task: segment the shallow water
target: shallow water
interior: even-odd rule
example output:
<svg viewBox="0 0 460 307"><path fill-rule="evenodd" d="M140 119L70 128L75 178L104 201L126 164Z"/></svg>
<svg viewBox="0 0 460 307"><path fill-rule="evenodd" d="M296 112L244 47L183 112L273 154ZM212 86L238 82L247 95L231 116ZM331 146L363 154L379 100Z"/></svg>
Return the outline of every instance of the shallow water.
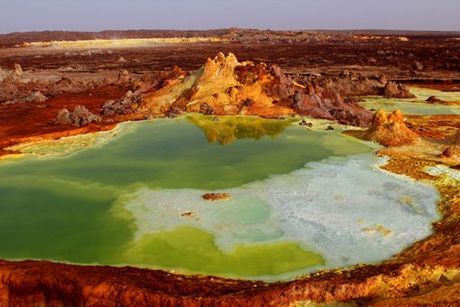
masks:
<svg viewBox="0 0 460 307"><path fill-rule="evenodd" d="M437 115L441 114L454 115L460 115L460 105L451 105L453 106L438 104L429 104L424 101L431 96L435 96L440 99L447 101L460 101L460 92L445 92L429 89L411 87L410 90L416 97L415 99L401 99L377 97L366 97L363 102L359 104L366 108L375 110L382 109L388 111L392 111L399 108L404 114L423 115Z"/></svg>
<svg viewBox="0 0 460 307"><path fill-rule="evenodd" d="M430 97L433 96L444 101L451 102L460 102L460 92L446 92L434 89L427 88L411 87L410 88L411 93L415 95L417 99L425 101L426 100Z"/></svg>
<svg viewBox="0 0 460 307"><path fill-rule="evenodd" d="M163 268L190 273L197 272L236 277L275 279L290 277L321 268L345 266L362 261L371 262L382 260L415 241L430 234L432 220L438 218L435 208L437 193L433 188L386 174L370 166L378 162L367 144L342 135L337 131L312 131L293 125L289 122L248 118L225 118L217 122L212 118L195 117L191 119L145 121L121 125L118 130L107 133L24 146L23 151L40 155L29 155L17 160L5 160L0 163L0 222L1 258L17 259L30 258L73 262L120 265L125 264ZM205 202L200 195L215 190L229 192L233 198L220 202Z"/></svg>
<svg viewBox="0 0 460 307"><path fill-rule="evenodd" d="M123 207L133 214L137 228L134 241L142 245L143 238L164 229L175 229L184 224L193 227L199 227L214 235L216 244L220 250L231 252L240 244L271 242L299 242L303 248L320 254L325 261L296 271L300 274L323 268L340 268L363 262L372 263L386 259L411 243L427 236L431 233L430 223L438 217L435 204L438 198L436 190L432 187L388 174L378 170L378 165L384 163L382 159L369 154L346 157L336 157L321 161L307 163L305 167L284 175L279 175L231 189L220 190L232 194L232 199L225 202L213 204L200 199L205 190L178 189L166 190L140 189L122 201ZM185 218L181 216L185 213L192 213Z"/></svg>

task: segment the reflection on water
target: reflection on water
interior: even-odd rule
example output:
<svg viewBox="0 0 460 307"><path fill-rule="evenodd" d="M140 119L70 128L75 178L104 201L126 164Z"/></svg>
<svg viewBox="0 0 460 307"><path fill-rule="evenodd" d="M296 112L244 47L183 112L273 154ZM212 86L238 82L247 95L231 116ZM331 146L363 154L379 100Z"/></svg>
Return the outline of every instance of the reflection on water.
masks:
<svg viewBox="0 0 460 307"><path fill-rule="evenodd" d="M265 136L269 136L273 138L283 132L288 126L292 124L293 120L286 120L266 119L255 117L231 116L213 117L197 114L187 117L188 121L192 123L203 130L205 136L209 143L215 143L217 142L222 145L230 144L240 139L253 139L258 140Z"/></svg>

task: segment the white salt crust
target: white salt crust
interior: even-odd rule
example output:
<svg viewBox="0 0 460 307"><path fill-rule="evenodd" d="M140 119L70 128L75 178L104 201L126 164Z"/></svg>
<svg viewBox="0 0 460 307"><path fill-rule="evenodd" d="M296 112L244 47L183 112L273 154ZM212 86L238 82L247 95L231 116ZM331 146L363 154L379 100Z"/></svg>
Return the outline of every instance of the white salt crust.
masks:
<svg viewBox="0 0 460 307"><path fill-rule="evenodd" d="M212 233L216 239L216 243L224 252L233 249L236 244L263 243L278 241L297 241L306 249L320 253L326 261L326 268L343 267L359 263L374 263L388 258L409 245L426 237L432 233L431 223L439 217L436 207L439 195L434 187L414 181L402 176L395 176L379 170L378 166L385 163L385 159L370 154L339 158L332 158L317 162L306 163L305 167L285 175L276 175L266 180L254 182L240 187L223 191L233 196L230 200L211 202L203 200L200 196L211 191L183 189L175 190L155 190L142 188L126 198L124 206L134 217L137 228L136 239L148 234L173 229L182 225L191 225Z"/></svg>

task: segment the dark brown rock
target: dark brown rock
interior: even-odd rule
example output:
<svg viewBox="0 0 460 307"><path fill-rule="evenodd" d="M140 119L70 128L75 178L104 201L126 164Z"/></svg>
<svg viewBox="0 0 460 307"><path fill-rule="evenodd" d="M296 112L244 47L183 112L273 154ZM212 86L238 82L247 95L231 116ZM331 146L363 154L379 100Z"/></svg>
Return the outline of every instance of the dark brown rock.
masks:
<svg viewBox="0 0 460 307"><path fill-rule="evenodd" d="M116 115L120 115L133 113L138 105L139 105L142 99L140 93L136 92L128 91L124 96L117 100L110 100L104 103L102 107L102 113L109 116Z"/></svg>
<svg viewBox="0 0 460 307"><path fill-rule="evenodd" d="M87 125L93 122L101 122L101 117L92 113L85 107L81 105L77 105L71 113L67 108L60 109L54 122L56 124L68 124L73 125L77 127L82 127Z"/></svg>
<svg viewBox="0 0 460 307"><path fill-rule="evenodd" d="M32 92L29 96L28 95L25 99L26 102L37 103L43 103L47 101L49 99L39 91L34 91L36 92Z"/></svg>
<svg viewBox="0 0 460 307"><path fill-rule="evenodd" d="M454 149L452 147L448 147L446 148L445 148L441 155L441 157L448 158L452 158L454 154Z"/></svg>
<svg viewBox="0 0 460 307"><path fill-rule="evenodd" d="M202 197L204 200L211 201L219 201L228 200L231 198L230 194L226 193L207 193L202 196Z"/></svg>
<svg viewBox="0 0 460 307"><path fill-rule="evenodd" d="M212 115L214 112L213 108L208 105L207 103L204 103L200 105L200 113L207 115Z"/></svg>
<svg viewBox="0 0 460 307"><path fill-rule="evenodd" d="M438 103L443 103L444 101L434 96L430 96L427 100L426 98L426 102L433 104Z"/></svg>
<svg viewBox="0 0 460 307"><path fill-rule="evenodd" d="M383 95L387 98L415 98L415 95L412 94L407 87L402 84L389 81L385 86L383 90Z"/></svg>

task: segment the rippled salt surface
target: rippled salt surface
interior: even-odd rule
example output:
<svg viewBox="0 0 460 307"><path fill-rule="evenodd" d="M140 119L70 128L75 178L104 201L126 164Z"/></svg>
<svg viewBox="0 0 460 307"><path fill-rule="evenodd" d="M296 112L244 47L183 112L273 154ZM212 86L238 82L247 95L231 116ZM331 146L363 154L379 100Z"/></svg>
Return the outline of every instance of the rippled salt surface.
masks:
<svg viewBox="0 0 460 307"><path fill-rule="evenodd" d="M433 187L378 170L378 166L385 160L369 154L340 158L332 158L318 162L307 163L305 168L283 175L275 175L266 180L254 182L237 188L222 190L233 195L230 201L208 202L201 199L201 195L211 191L187 189L157 190L142 188L125 199L123 206L133 214L137 228L135 240L141 239L144 235L175 228L181 225L189 225L200 228L213 234L220 249L230 251L237 244L282 241L299 241L306 249L319 252L325 259L327 268L341 267L364 262L376 262L386 259L412 243L431 234L431 222L439 217L436 208L438 193Z"/></svg>

